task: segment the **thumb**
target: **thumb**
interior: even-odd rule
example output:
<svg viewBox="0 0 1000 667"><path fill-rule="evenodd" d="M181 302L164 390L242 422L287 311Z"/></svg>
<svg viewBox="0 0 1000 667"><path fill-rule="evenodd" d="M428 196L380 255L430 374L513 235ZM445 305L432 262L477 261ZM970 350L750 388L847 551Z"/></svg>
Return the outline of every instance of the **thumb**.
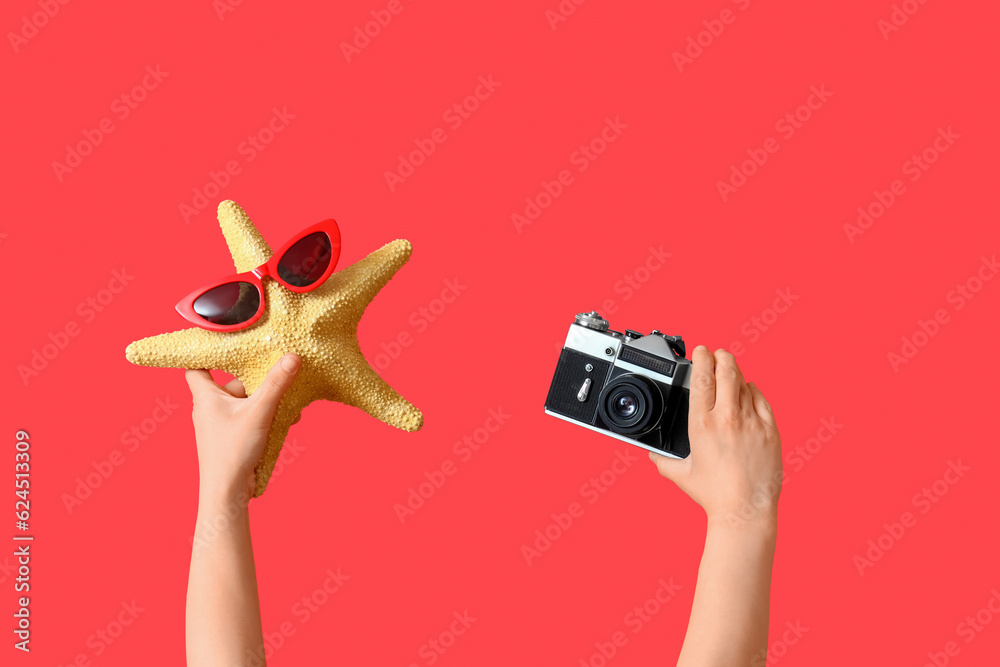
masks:
<svg viewBox="0 0 1000 667"><path fill-rule="evenodd" d="M269 427L273 419L279 403L291 384L301 365L301 358L295 354L286 354L278 360L271 369L258 389L250 397L255 403L253 412Z"/></svg>
<svg viewBox="0 0 1000 667"><path fill-rule="evenodd" d="M648 456L653 462L662 476L679 485L679 481L686 473L689 467L689 459L678 459L666 456L650 451Z"/></svg>

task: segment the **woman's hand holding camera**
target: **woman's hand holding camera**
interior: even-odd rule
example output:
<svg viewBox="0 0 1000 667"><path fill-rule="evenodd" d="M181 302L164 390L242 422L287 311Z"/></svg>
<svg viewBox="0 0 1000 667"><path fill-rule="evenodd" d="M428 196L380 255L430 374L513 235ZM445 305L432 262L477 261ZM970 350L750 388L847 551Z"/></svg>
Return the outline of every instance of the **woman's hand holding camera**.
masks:
<svg viewBox="0 0 1000 667"><path fill-rule="evenodd" d="M782 464L779 434L771 407L760 390L752 383L746 383L733 355L723 350L717 350L713 356L705 346L698 346L692 353L689 423L691 453L686 459L675 459L650 452L650 456L663 476L671 480L705 509L710 525L723 522L733 527L752 523L775 524Z"/></svg>

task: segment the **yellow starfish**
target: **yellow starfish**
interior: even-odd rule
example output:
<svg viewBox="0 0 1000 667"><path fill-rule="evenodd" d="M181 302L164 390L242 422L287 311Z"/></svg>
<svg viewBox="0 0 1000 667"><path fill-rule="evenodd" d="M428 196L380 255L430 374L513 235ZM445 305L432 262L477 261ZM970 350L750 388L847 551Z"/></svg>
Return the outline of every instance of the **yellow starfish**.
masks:
<svg viewBox="0 0 1000 667"><path fill-rule="evenodd" d="M301 369L278 407L264 452L255 469L256 480L255 497L263 494L289 429L307 404L321 399L354 405L381 421L409 432L421 429L423 415L379 376L363 356L357 338L357 326L369 302L409 258L413 247L406 239L392 241L351 266L332 274L323 285L310 292L294 293L265 275L264 279L266 309L260 319L246 329L230 332L217 332L196 327L141 339L128 345L125 357L134 364L160 367L221 369L241 379L248 396L260 386L270 368L285 353L294 352L302 357ZM269 261L273 252L240 206L231 200L219 204L218 218L238 272L247 272Z"/></svg>

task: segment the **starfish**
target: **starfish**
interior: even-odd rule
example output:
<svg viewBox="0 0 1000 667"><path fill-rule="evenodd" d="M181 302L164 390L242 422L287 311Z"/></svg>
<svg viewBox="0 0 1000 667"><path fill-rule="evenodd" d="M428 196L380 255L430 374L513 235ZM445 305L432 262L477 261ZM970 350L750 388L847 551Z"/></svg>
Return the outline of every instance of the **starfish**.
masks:
<svg viewBox="0 0 1000 667"><path fill-rule="evenodd" d="M260 319L246 329L220 333L196 327L144 338L127 345L126 358L132 363L145 366L222 370L240 378L249 397L261 384L270 368L285 354L293 351L302 358L300 371L279 404L262 457L255 468L255 498L264 492L289 429L307 405L316 400L336 401L357 407L379 420L408 432L421 429L423 415L380 377L363 356L357 338L357 326L368 304L408 259L413 249L408 240L395 239L353 265L332 274L323 285L307 293L294 293L266 275L263 279L266 309ZM238 273L249 271L267 262L273 253L242 208L232 201L223 201L218 208L218 218Z"/></svg>

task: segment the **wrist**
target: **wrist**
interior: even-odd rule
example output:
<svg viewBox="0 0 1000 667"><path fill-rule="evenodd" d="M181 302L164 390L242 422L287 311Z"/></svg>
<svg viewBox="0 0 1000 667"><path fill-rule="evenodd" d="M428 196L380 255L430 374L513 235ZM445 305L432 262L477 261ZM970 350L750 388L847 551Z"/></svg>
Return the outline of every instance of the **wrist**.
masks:
<svg viewBox="0 0 1000 667"><path fill-rule="evenodd" d="M203 481L199 486L199 511L207 510L212 511L223 509L230 512L247 509L251 495L246 484Z"/></svg>
<svg viewBox="0 0 1000 667"><path fill-rule="evenodd" d="M748 506L741 509L706 511L708 530L747 533L774 538L777 531L777 507L760 508Z"/></svg>

